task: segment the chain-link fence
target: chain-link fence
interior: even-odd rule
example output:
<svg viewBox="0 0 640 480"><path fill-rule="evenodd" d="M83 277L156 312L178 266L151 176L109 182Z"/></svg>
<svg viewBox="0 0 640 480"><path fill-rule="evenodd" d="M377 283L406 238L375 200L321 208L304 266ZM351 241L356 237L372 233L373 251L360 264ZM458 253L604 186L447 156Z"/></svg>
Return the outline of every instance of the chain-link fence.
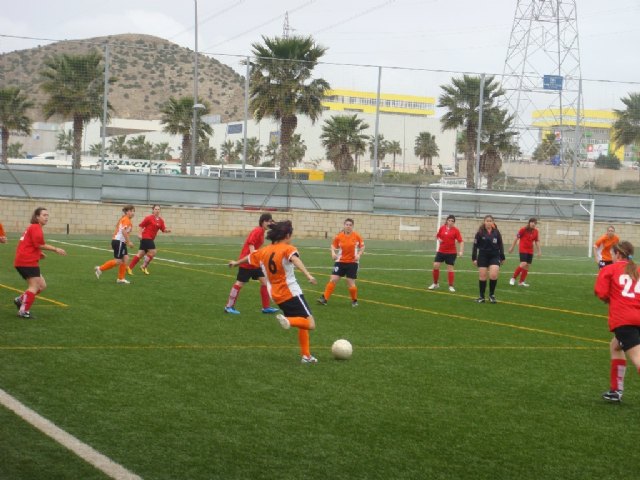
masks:
<svg viewBox="0 0 640 480"><path fill-rule="evenodd" d="M0 55L0 81L3 160L9 164L66 166L151 173L274 178L286 175L309 181L426 185L447 188L482 188L530 192L559 190L640 193L637 140L617 121L633 108L638 83L585 79L575 76L557 77L474 72L462 72L324 63L322 48L302 37L276 38L244 56L198 54L162 39L141 35L120 35L84 41L59 42L41 47L25 38L24 49ZM282 58L295 51L304 53L295 60Z"/></svg>

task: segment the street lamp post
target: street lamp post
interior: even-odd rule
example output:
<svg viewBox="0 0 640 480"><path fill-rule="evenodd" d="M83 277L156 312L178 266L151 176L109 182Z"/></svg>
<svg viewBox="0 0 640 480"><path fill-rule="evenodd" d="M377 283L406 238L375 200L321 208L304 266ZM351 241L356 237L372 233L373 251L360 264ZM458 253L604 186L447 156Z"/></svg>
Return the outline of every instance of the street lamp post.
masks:
<svg viewBox="0 0 640 480"><path fill-rule="evenodd" d="M195 25L194 60L194 83L193 92L194 96L193 117L193 122L192 143L191 154L190 175L195 175L195 163L197 144L197 111L199 104L198 103L198 25L197 4L197 0L194 0Z"/></svg>

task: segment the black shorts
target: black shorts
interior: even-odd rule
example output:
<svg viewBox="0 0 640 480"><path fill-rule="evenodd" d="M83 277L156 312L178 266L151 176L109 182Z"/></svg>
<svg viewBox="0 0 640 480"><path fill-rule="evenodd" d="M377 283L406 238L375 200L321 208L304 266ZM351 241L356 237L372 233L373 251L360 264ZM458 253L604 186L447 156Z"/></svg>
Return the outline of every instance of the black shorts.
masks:
<svg viewBox="0 0 640 480"><path fill-rule="evenodd" d="M486 268L492 265L500 266L501 262L500 256L499 254L493 255L486 255L480 254L477 258L477 266L481 268Z"/></svg>
<svg viewBox="0 0 640 480"><path fill-rule="evenodd" d="M458 255L454 253L452 254L447 253L437 252L435 256L435 258L434 262L440 263L444 262L445 264L453 266L455 263L457 256Z"/></svg>
<svg viewBox="0 0 640 480"><path fill-rule="evenodd" d="M303 295L299 295L288 300L282 303L277 304L282 311L285 317L302 317L306 318L312 315L311 311Z"/></svg>
<svg viewBox="0 0 640 480"><path fill-rule="evenodd" d="M256 268L239 268L236 280L240 282L245 283L249 282L251 279L256 280L265 276L263 272L260 268L254 269Z"/></svg>
<svg viewBox="0 0 640 480"><path fill-rule="evenodd" d="M155 250L156 248L154 240L150 239L141 239L140 241L139 250L142 250L146 252L149 250Z"/></svg>
<svg viewBox="0 0 640 480"><path fill-rule="evenodd" d="M600 269L608 265L614 264L613 263L613 261L608 261L600 260L598 263L598 265L599 269Z"/></svg>
<svg viewBox="0 0 640 480"><path fill-rule="evenodd" d="M523 263L531 264L533 260L534 254L530 253L522 253L522 252L519 254L520 258L520 262L525 262Z"/></svg>
<svg viewBox="0 0 640 480"><path fill-rule="evenodd" d="M332 274L341 277L346 277L350 279L357 279L358 263L352 263L336 262L333 269Z"/></svg>
<svg viewBox="0 0 640 480"><path fill-rule="evenodd" d="M614 331L615 336L620 346L625 352L634 347L640 344L640 326L628 325L627 325L616 328Z"/></svg>
<svg viewBox="0 0 640 480"><path fill-rule="evenodd" d="M111 244L114 254L114 258L117 259L123 259L128 253L127 247L126 243L118 240L112 240Z"/></svg>
<svg viewBox="0 0 640 480"><path fill-rule="evenodd" d="M23 279L28 280L29 278L33 278L40 277L41 275L40 271L40 267L21 267L17 266L15 268L20 275L21 275Z"/></svg>

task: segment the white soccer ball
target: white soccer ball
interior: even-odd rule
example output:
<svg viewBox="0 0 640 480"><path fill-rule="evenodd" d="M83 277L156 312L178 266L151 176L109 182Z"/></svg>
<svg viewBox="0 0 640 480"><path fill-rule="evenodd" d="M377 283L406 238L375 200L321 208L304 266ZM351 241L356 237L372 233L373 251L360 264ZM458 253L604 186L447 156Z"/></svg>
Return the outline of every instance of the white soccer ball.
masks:
<svg viewBox="0 0 640 480"><path fill-rule="evenodd" d="M344 339L337 339L333 344L331 349L333 357L338 360L345 360L349 359L352 355L353 349L351 344L348 340Z"/></svg>

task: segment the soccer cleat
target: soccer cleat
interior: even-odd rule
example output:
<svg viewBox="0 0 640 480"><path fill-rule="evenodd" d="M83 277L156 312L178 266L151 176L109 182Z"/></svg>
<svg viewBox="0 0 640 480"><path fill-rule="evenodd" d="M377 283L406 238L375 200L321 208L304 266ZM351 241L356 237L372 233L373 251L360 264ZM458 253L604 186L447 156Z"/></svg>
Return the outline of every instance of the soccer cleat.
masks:
<svg viewBox="0 0 640 480"><path fill-rule="evenodd" d="M19 296L14 298L14 303L16 306L19 311L20 309L22 304L21 297Z"/></svg>
<svg viewBox="0 0 640 480"><path fill-rule="evenodd" d="M477 303L485 303L485 298L483 297L479 297L474 301Z"/></svg>
<svg viewBox="0 0 640 480"><path fill-rule="evenodd" d="M269 307L264 308L262 309L262 313L267 314L275 313L279 311L279 309L274 307L269 306Z"/></svg>
<svg viewBox="0 0 640 480"><path fill-rule="evenodd" d="M133 276L134 274L132 270L128 265L126 268L126 270L128 275Z"/></svg>
<svg viewBox="0 0 640 480"><path fill-rule="evenodd" d="M290 324L288 319L283 315L281 314L279 314L275 316L278 320L283 329L288 329L290 328Z"/></svg>
<svg viewBox="0 0 640 480"><path fill-rule="evenodd" d="M149 275L150 273L146 267L141 267L141 271L146 275Z"/></svg>
<svg viewBox="0 0 640 480"><path fill-rule="evenodd" d="M449 287L449 291L453 293L457 292L456 291L454 287L455 286L450 285Z"/></svg>
<svg viewBox="0 0 640 480"><path fill-rule="evenodd" d="M309 364L313 364L318 363L318 361L314 356L310 355L309 356L303 355L301 359L301 363Z"/></svg>
<svg viewBox="0 0 640 480"><path fill-rule="evenodd" d="M94 270L96 278L99 279L100 279L101 275L102 275L102 271L101 271L99 266L95 266Z"/></svg>
<svg viewBox="0 0 640 480"><path fill-rule="evenodd" d="M428 290L434 290L439 288L439 284L438 283L435 283L431 284L428 288Z"/></svg>
<svg viewBox="0 0 640 480"><path fill-rule="evenodd" d="M327 301L324 296L321 296L321 297L317 299L317 302L322 305L327 305Z"/></svg>
<svg viewBox="0 0 640 480"><path fill-rule="evenodd" d="M497 302L495 295L489 295L489 299L490 303L494 304L498 303Z"/></svg>
<svg viewBox="0 0 640 480"><path fill-rule="evenodd" d="M233 307L225 307L224 310L225 312L231 314L238 315L241 313Z"/></svg>
<svg viewBox="0 0 640 480"><path fill-rule="evenodd" d="M524 282L520 282L518 285L518 286L523 287L529 287L530 285Z"/></svg>
<svg viewBox="0 0 640 480"><path fill-rule="evenodd" d="M352 303L352 307L357 307L358 305L358 304L357 300L353 300Z"/></svg>
<svg viewBox="0 0 640 480"><path fill-rule="evenodd" d="M117 279L117 283L120 284L130 284L130 281L129 281L125 279Z"/></svg>
<svg viewBox="0 0 640 480"><path fill-rule="evenodd" d="M18 317L26 319L35 319L35 316L28 311L22 312L19 311L17 315Z"/></svg>
<svg viewBox="0 0 640 480"><path fill-rule="evenodd" d="M607 401L617 403L621 402L621 400L623 393L621 390L611 390L602 394L602 398Z"/></svg>
<svg viewBox="0 0 640 480"><path fill-rule="evenodd" d="M512 287L513 286L516 284L516 279L512 277L509 281L509 283Z"/></svg>

